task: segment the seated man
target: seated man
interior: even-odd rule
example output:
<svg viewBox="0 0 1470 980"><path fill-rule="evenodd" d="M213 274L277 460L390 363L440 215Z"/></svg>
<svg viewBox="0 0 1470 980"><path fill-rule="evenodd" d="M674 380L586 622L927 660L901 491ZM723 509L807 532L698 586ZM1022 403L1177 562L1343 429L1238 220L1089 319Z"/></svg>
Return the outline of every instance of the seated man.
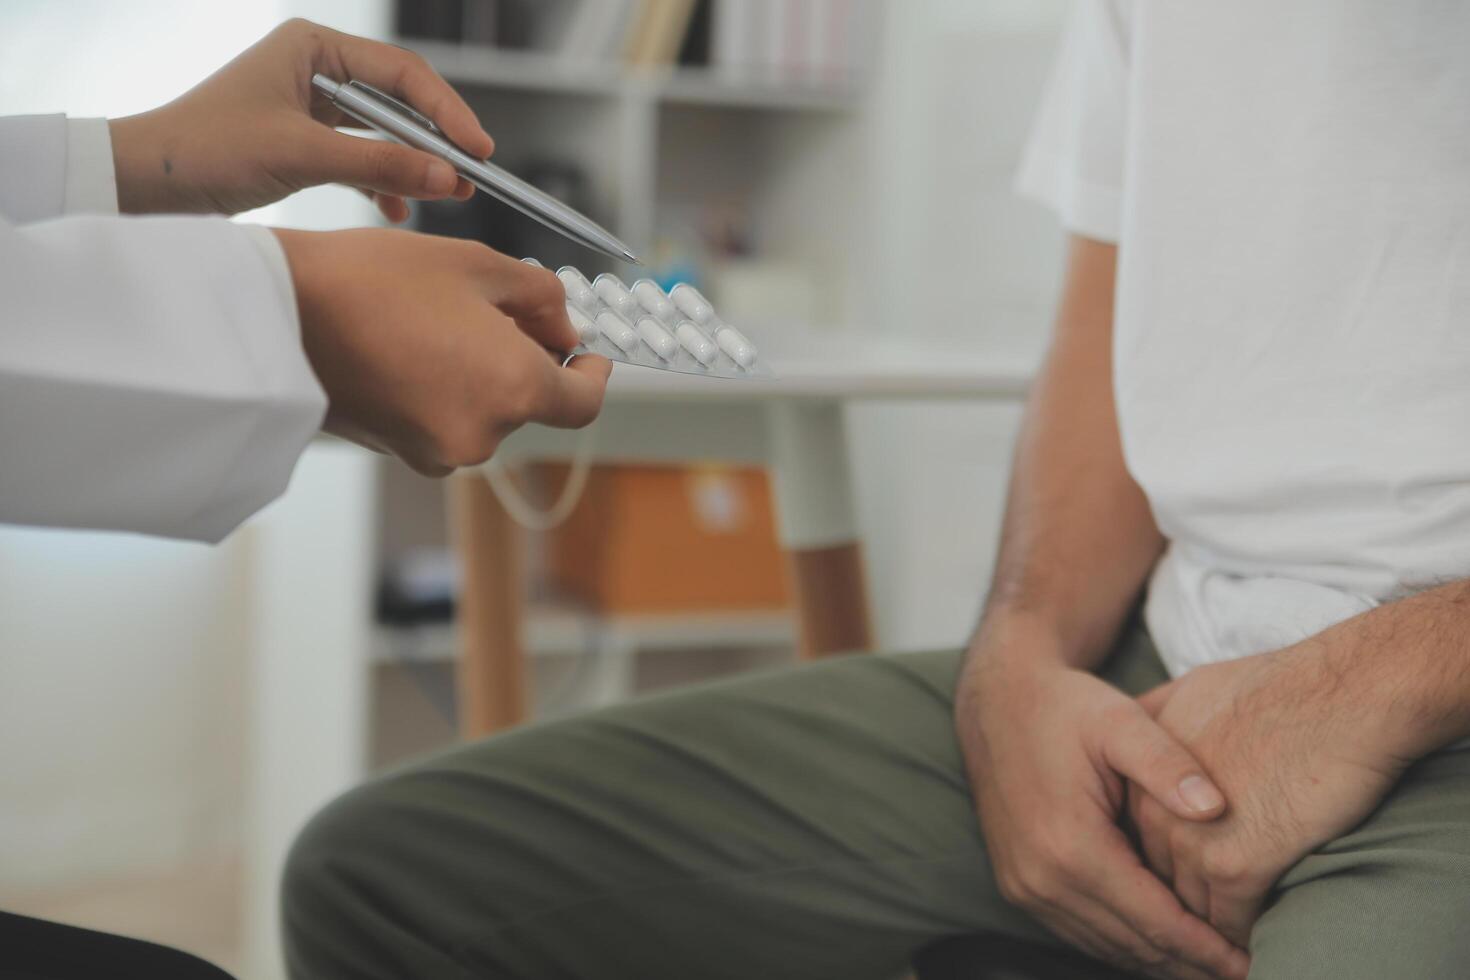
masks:
<svg viewBox="0 0 1470 980"><path fill-rule="evenodd" d="M1074 946L1103 961L1165 977L1463 977L1470 955L1470 753L1454 745L1470 732L1470 52L1470 6L1352 0L1134 5L1085 0L1079 7L1022 168L1022 187L1050 201L1074 235L1056 331L1021 433L999 561L981 624L967 651L850 658L675 693L469 745L371 783L333 804L303 834L288 870L283 901L291 972L299 980L355 978L833 978L882 980L899 974L916 951L944 936L982 932Z"/></svg>

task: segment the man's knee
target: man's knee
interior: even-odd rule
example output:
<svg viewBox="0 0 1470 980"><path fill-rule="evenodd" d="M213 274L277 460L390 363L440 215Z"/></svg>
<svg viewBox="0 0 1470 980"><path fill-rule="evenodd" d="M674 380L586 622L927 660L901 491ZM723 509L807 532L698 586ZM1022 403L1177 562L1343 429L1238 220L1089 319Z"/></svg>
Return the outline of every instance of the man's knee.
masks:
<svg viewBox="0 0 1470 980"><path fill-rule="evenodd" d="M456 938L449 930L453 916L438 916L435 904L424 902L433 889L434 862L424 848L432 846L433 831L412 807L403 807L404 788L391 781L366 784L340 797L314 816L298 836L289 853L281 884L281 929L288 971L293 980L333 980L340 978L431 976L457 980L467 975L458 961Z"/></svg>
<svg viewBox="0 0 1470 980"><path fill-rule="evenodd" d="M340 951L351 944L351 937L365 928L363 897L354 887L351 869L358 859L358 843L371 823L374 804L371 792L360 789L337 800L314 816L300 833L289 852L281 883L281 927L289 974L299 980L329 977L342 967L334 962Z"/></svg>

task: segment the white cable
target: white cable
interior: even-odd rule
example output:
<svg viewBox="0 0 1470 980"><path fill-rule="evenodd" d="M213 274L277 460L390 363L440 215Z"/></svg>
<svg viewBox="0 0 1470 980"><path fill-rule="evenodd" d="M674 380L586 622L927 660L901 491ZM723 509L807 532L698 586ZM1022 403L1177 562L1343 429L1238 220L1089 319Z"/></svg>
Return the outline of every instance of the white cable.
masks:
<svg viewBox="0 0 1470 980"><path fill-rule="evenodd" d="M539 510L527 501L502 463L493 457L481 466L481 471L492 491L510 516L528 530L539 532L550 530L565 522L574 511L586 488L592 463L593 435L594 426L589 425L578 433L567 477L558 499L547 509Z"/></svg>

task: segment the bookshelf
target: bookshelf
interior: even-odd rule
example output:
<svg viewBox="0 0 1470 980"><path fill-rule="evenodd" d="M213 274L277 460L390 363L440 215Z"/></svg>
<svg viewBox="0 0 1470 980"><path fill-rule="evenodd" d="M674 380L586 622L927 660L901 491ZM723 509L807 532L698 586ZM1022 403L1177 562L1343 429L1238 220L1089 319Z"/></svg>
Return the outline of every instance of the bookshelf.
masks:
<svg viewBox="0 0 1470 980"><path fill-rule="evenodd" d="M851 112L861 100L858 86L847 84L780 83L735 70L706 67L671 66L648 68L606 63L576 65L543 53L404 37L397 42L420 53L451 85L498 88L512 91L565 93L612 99L631 98L654 103L697 105L776 111Z"/></svg>
<svg viewBox="0 0 1470 980"><path fill-rule="evenodd" d="M651 261L651 270L632 268L564 243L498 202L483 200L417 209L416 221L427 231L474 236L509 254L534 256L550 267L570 262L589 274L611 270L628 280L677 268L726 309L722 286L751 279L762 268L804 281L821 301L794 313L781 301L768 302L770 323L730 317L746 329L798 334L841 326L850 320L848 296L866 238L853 230L870 210L853 204L866 198L868 86L857 76L789 78L753 67L576 59L558 51L500 47L475 41L400 35L392 40L419 54L462 94L497 141L496 162L532 182L548 162L578 178L560 188L542 184L615 232ZM599 647L617 650L657 645L666 632L688 647L792 644L791 616L721 616L695 613L601 624ZM379 477L382 508L395 516L380 529L377 559L381 569L411 550L443 547L445 522L441 488L386 467ZM568 650L567 630L557 631L539 604L529 612L527 639L531 649ZM713 213L740 220L749 248L728 251L712 246L706 231ZM439 629L419 652L428 657L449 651L452 631ZM610 654L597 676L625 678L629 657ZM529 540L531 592L538 596L538 544ZM379 629L380 654L383 640L398 634ZM599 687L604 696L619 686L610 682Z"/></svg>
<svg viewBox="0 0 1470 980"><path fill-rule="evenodd" d="M738 309L745 326L829 326L849 319L860 230L854 229L852 201L862 199L866 178L863 134L871 54L855 59L864 70L803 68L745 45L750 61L724 61L712 50L690 62L686 45L678 58L642 63L620 56L580 57L551 46L500 47L475 40L469 19L448 20L463 27L457 40L403 35L396 42L420 54L467 99L498 143L496 162L536 184L538 168L550 167L571 181L572 202L652 259L651 270L637 269L551 240L522 217L490 203L479 220L490 231L478 237L502 251L533 255L549 266L572 263L590 274L611 270L626 278L652 274L693 280L725 309ZM798 7L826 5L876 14L879 9L856 0L767 0ZM432 209L425 230L464 234L432 223ZM708 0L714 13L733 0ZM866 26L860 36L876 37Z"/></svg>

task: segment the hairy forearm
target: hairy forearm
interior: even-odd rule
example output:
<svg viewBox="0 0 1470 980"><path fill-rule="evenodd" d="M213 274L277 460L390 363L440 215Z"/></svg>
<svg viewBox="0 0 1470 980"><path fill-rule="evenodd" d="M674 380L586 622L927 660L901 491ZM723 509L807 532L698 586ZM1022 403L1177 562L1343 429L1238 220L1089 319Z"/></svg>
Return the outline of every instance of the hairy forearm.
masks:
<svg viewBox="0 0 1470 980"><path fill-rule="evenodd" d="M991 650L1017 650L1023 656L1055 655L1071 666L1092 667L1103 657L1164 544L1142 491L1127 472L1122 453L1112 387L1111 348L1116 248L1094 241L1074 237L1054 341L1030 398L1015 457L997 565L981 627L972 646L972 659L988 655ZM1045 639L1041 643L1005 642L1011 636Z"/></svg>
<svg viewBox="0 0 1470 980"><path fill-rule="evenodd" d="M1453 582L1365 612L1270 656L1286 664L1298 664L1311 671L1318 681L1312 695L1338 720L1350 720L1353 737L1362 739L1364 753L1381 753L1401 763L1409 763L1449 743L1470 736L1470 579Z"/></svg>

